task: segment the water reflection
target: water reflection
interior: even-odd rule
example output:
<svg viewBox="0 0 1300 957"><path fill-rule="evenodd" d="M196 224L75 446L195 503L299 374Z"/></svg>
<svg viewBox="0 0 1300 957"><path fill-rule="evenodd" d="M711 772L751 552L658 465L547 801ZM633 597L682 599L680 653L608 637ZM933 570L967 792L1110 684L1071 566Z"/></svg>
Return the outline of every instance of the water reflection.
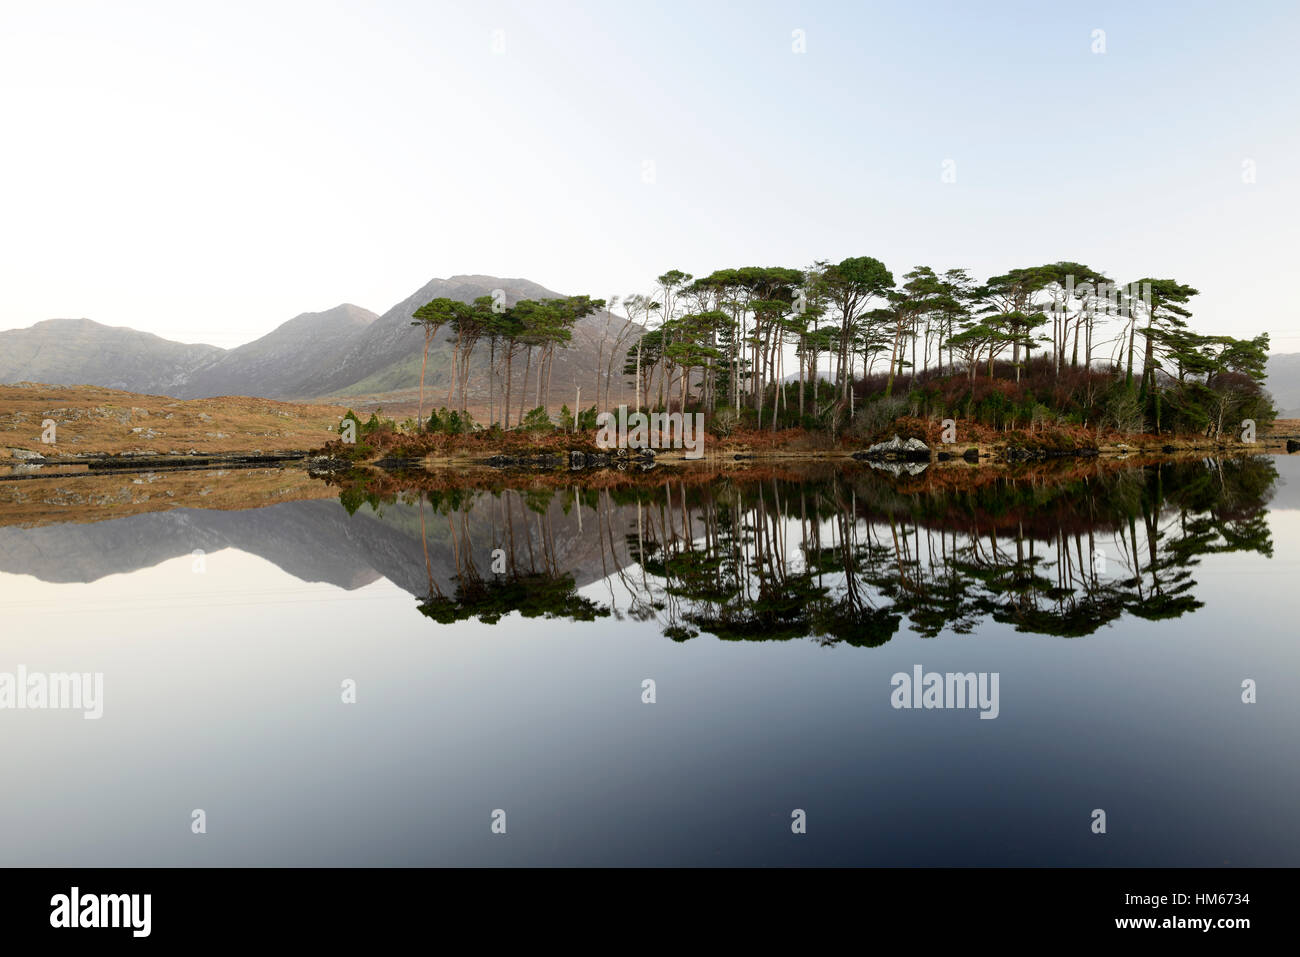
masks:
<svg viewBox="0 0 1300 957"><path fill-rule="evenodd" d="M705 632L727 640L782 640L811 637L820 643L875 647L891 640L905 619L918 635L971 634L984 619L1011 624L1020 632L1071 637L1088 635L1128 615L1151 620L1176 618L1200 608L1193 571L1203 555L1225 552L1273 553L1265 510L1278 474L1271 458L1257 457L1146 464L1087 464L995 474L937 472L889 479L870 472L679 474L613 482L605 487L419 488L409 484L439 485L439 479L343 478L340 500L349 513L383 518L417 512L424 587L417 590L419 612L443 624L472 618L493 624L507 614L576 620L606 617L656 622L664 635L681 642Z"/></svg>

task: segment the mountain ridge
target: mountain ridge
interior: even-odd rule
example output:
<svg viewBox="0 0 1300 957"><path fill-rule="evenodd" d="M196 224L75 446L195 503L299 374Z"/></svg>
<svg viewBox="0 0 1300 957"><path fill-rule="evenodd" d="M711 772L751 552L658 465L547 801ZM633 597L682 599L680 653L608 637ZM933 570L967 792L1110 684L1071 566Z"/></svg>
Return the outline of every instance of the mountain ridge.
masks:
<svg viewBox="0 0 1300 957"><path fill-rule="evenodd" d="M229 350L206 344L186 344L123 326L110 326L87 319L48 319L22 329L0 331L0 383L37 381L53 385L86 385L186 399L241 395L284 400L314 400L343 396L379 396L417 389L424 341L421 331L410 323L415 309L434 298L445 297L467 302L500 289L508 306L522 299L552 298L561 295L532 280L459 273L446 278L434 277L381 315L347 302L321 312L304 312L280 324L261 337ZM595 378L596 329L604 326L608 312L602 311L579 321L572 347L556 354L556 380L587 387ZM434 394L450 385L451 329L442 329L430 349L425 388ZM471 373L471 395L482 389L487 355L476 356ZM629 320L611 316L621 327ZM480 390L473 389L476 374Z"/></svg>

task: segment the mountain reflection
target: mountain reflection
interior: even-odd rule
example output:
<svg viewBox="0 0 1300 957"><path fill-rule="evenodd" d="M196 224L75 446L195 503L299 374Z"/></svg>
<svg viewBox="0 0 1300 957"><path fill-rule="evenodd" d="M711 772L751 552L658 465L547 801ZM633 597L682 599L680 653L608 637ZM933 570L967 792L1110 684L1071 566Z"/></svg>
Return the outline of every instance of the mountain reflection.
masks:
<svg viewBox="0 0 1300 957"><path fill-rule="evenodd" d="M343 478L340 500L350 513L417 510L425 586L417 597L420 612L442 624L473 618L491 624L508 614L586 621L601 617L655 622L667 637L682 641L704 633L731 640L782 640L810 637L824 644L882 645L906 622L918 635L971 634L986 619L1013 625L1020 632L1071 637L1087 635L1128 615L1150 620L1176 618L1200 608L1193 571L1203 555L1227 552L1273 553L1265 510L1278 474L1271 459L1258 457L1149 464L1097 463L998 474L942 472L890 479L868 471L681 473L615 481L606 487L424 488L394 486L394 481L436 483L436 479Z"/></svg>

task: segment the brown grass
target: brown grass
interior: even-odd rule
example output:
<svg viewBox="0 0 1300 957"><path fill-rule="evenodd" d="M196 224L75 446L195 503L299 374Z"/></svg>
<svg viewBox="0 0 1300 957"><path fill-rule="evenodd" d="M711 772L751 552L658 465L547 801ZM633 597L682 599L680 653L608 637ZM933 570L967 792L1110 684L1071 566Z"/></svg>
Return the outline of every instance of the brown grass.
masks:
<svg viewBox="0 0 1300 957"><path fill-rule="evenodd" d="M34 384L0 385L0 460L8 456L10 448L26 449L48 456L69 456L90 453L157 453L286 451L316 448L328 441L346 409L340 406L303 404L244 397L181 400L89 386L62 387ZM42 422L48 418L56 422L56 444L42 444Z"/></svg>

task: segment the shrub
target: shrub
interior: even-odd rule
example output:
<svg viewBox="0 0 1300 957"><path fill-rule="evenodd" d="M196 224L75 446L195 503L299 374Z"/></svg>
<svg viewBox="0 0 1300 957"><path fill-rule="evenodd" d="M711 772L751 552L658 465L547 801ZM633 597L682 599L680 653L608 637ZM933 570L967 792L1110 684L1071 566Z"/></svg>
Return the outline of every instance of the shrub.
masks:
<svg viewBox="0 0 1300 957"><path fill-rule="evenodd" d="M473 431L474 425L472 418L468 412L449 411L444 407L439 410L434 410L431 414L427 424L427 431L440 434L457 435Z"/></svg>
<svg viewBox="0 0 1300 957"><path fill-rule="evenodd" d="M895 396L888 398L881 398L870 402L858 409L850 426L849 432L855 439L872 440L880 433L892 427L898 418L906 414L910 404L907 398Z"/></svg>
<svg viewBox="0 0 1300 957"><path fill-rule="evenodd" d="M538 406L527 413L519 426L522 430L530 432L540 432L554 430L554 425L544 407Z"/></svg>
<svg viewBox="0 0 1300 957"><path fill-rule="evenodd" d="M1119 432L1127 434L1142 431L1146 422L1139 397L1132 389L1121 386L1114 391L1107 402L1104 421Z"/></svg>
<svg viewBox="0 0 1300 957"><path fill-rule="evenodd" d="M730 406L724 406L714 411L709 421L708 430L717 437L726 437L733 434L741 422L741 415L736 409Z"/></svg>

